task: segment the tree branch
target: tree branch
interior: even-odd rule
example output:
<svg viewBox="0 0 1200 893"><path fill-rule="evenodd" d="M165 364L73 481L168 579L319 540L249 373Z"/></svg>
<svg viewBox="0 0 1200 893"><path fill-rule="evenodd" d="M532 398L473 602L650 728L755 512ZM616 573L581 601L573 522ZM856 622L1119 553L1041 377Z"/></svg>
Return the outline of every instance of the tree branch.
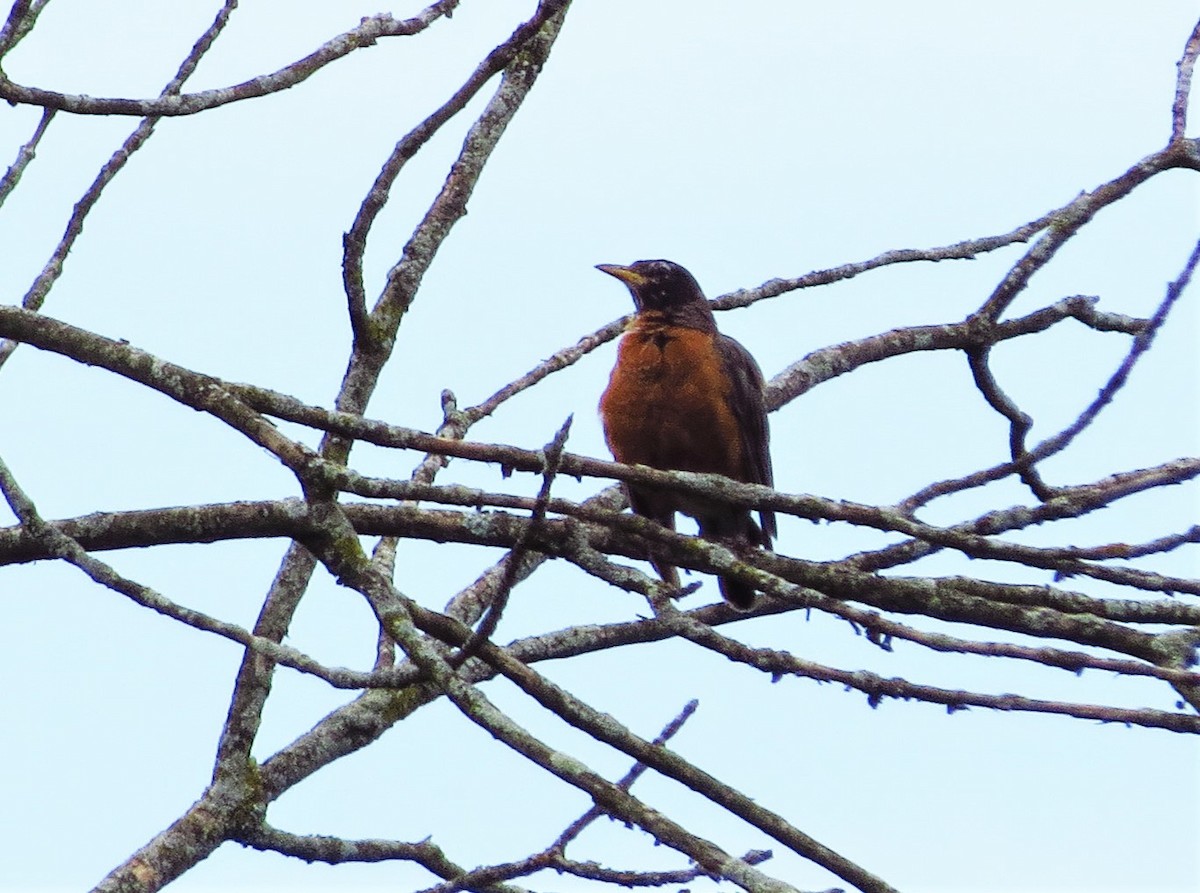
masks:
<svg viewBox="0 0 1200 893"><path fill-rule="evenodd" d="M1193 71L1197 57L1200 53L1200 22L1198 22L1186 43L1184 51L1177 65L1178 75L1171 116L1171 143L1180 141L1185 137L1188 105L1191 89Z"/></svg>
<svg viewBox="0 0 1200 893"><path fill-rule="evenodd" d="M161 118L191 115L227 104L265 96L296 86L328 65L353 52L373 45L383 37L416 35L459 5L459 0L438 0L416 16L403 20L396 20L389 14L378 14L363 19L359 26L331 39L311 54L275 72L255 77L235 85L188 94L163 95L155 99L97 98L84 95L70 94L19 85L0 73L0 98L11 104L29 104L82 115L128 116Z"/></svg>
<svg viewBox="0 0 1200 893"><path fill-rule="evenodd" d="M29 310L39 310L50 290L61 274L64 262L76 240L82 232L85 219L99 199L104 189L124 167L130 158L151 137L159 118L145 118L103 166L80 200L75 204L63 235L51 256L22 299L22 307ZM174 76L163 89L160 97L176 96L186 81L222 31L237 4L236 0L227 0L212 23L195 43ZM14 340L0 341L0 367L4 364L18 345ZM56 110L47 106L44 110L41 127L33 142L38 139ZM0 187L0 203L5 191Z"/></svg>

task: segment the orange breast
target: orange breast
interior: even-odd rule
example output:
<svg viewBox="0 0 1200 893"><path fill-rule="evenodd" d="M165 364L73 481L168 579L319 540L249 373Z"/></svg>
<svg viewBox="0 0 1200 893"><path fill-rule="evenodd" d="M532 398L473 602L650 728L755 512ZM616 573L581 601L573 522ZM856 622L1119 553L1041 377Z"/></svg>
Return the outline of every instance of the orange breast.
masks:
<svg viewBox="0 0 1200 893"><path fill-rule="evenodd" d="M665 326L651 318L637 317L619 343L618 359L599 406L607 442L616 460L629 464L643 464L662 469L718 473L743 480L747 477L738 425L730 407L731 390L713 334L685 328Z"/></svg>

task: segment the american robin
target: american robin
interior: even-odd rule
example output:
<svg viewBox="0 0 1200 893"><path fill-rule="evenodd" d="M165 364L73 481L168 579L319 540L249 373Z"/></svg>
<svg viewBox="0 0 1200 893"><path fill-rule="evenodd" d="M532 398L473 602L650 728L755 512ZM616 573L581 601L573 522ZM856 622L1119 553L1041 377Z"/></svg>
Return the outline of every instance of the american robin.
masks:
<svg viewBox="0 0 1200 893"><path fill-rule="evenodd" d="M596 268L623 281L631 291L637 312L620 340L617 361L599 406L606 441L616 461L661 469L720 474L739 481L773 485L762 374L755 360L739 342L718 332L711 308L694 277L680 265L664 260L642 260L628 266L601 264ZM760 511L761 528L747 509L644 486L625 486L632 511L674 530L677 510L697 519L701 535L739 549L754 546L770 547L776 528L774 512ZM718 581L725 601L742 610L751 608L756 590L743 583L723 577ZM678 569L650 556L655 568L666 582L679 587Z"/></svg>

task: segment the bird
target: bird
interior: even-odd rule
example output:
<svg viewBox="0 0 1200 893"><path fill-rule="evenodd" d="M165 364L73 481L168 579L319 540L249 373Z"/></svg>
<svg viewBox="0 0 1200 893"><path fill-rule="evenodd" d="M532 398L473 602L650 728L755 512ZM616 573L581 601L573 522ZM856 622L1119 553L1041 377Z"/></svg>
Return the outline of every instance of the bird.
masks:
<svg viewBox="0 0 1200 893"><path fill-rule="evenodd" d="M659 469L720 474L738 481L774 486L762 371L748 350L735 339L719 333L711 307L694 276L683 266L665 259L639 260L629 265L599 264L595 268L623 282L631 293L636 311L620 339L616 363L598 406L606 442L616 461ZM775 513L761 510L756 524L749 509L646 486L624 484L631 511L674 530L676 511L689 515L698 522L700 535L739 550L759 546L770 548L777 531ZM743 612L753 607L756 589L726 576L718 578L723 599ZM650 554L650 560L663 580L678 589L678 569Z"/></svg>

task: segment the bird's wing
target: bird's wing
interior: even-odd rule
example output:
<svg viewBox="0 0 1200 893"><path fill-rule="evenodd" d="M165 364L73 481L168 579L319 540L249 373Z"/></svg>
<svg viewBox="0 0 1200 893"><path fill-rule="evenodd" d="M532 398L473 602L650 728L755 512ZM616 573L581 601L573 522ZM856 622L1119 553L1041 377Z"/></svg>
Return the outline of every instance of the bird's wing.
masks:
<svg viewBox="0 0 1200 893"><path fill-rule="evenodd" d="M748 460L749 482L773 486L773 473L769 449L769 432L764 396L764 378L758 365L750 353L737 340L720 334L716 342L732 386L731 407L739 428L744 453ZM774 512L764 511L760 513L763 531L768 537L777 536Z"/></svg>

